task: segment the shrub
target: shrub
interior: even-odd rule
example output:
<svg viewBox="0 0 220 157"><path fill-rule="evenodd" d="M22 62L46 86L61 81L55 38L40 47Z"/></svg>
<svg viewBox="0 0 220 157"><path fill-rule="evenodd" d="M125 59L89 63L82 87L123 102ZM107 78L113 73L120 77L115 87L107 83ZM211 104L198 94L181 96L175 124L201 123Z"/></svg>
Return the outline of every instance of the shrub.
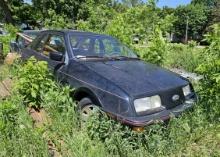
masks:
<svg viewBox="0 0 220 157"><path fill-rule="evenodd" d="M3 54L5 57L10 50L9 45L10 42L13 38L11 36L7 35L5 36L0 36L0 42L3 43Z"/></svg>
<svg viewBox="0 0 220 157"><path fill-rule="evenodd" d="M212 32L206 35L206 39L210 44L210 46L205 49L205 54L204 52L205 57L205 61L202 65L201 63L197 69L197 71L200 73L204 76L203 80L201 82L201 90L200 94L203 101L204 106L210 118L214 120L218 119L220 116L220 104L219 106L220 100L220 94L219 96L220 90L220 25L214 25L215 26L212 26L213 30Z"/></svg>
<svg viewBox="0 0 220 157"><path fill-rule="evenodd" d="M53 78L52 77L47 67L47 63L43 61L38 61L34 58L32 56L27 62L18 72L18 76L17 87L18 92L24 97L24 101L26 105L30 105L37 108L41 108L43 106L42 103L42 97L49 89L54 87L55 85L51 78Z"/></svg>
<svg viewBox="0 0 220 157"><path fill-rule="evenodd" d="M4 26L4 30L6 30L8 34L4 36L0 36L0 42L3 43L3 52L5 56L6 56L9 51L10 51L10 46L9 48L10 44L10 41L14 39L16 35L16 33L18 30L17 28L12 25L8 24L5 24Z"/></svg>
<svg viewBox="0 0 220 157"><path fill-rule="evenodd" d="M162 65L164 61L164 54L166 54L167 48L167 44L164 38L163 38L161 30L157 27L154 31L154 33L151 39L146 48L141 48L136 47L136 49L138 53L142 59L151 63L159 65Z"/></svg>
<svg viewBox="0 0 220 157"><path fill-rule="evenodd" d="M73 22L72 24L71 20L67 19L68 18L64 15L60 15L56 14L54 10L50 9L48 11L48 15L49 17L45 19L44 24L46 28L55 29L73 28Z"/></svg>

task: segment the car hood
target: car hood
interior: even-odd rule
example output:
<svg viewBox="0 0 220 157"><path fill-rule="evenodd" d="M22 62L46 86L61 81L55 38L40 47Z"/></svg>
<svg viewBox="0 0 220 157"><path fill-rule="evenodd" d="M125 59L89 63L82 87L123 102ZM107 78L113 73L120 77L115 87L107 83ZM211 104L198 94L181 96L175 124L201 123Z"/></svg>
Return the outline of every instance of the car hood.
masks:
<svg viewBox="0 0 220 157"><path fill-rule="evenodd" d="M97 61L85 62L85 65L99 75L106 78L107 79L131 96L149 95L154 94L158 94L158 91L163 91L182 86L183 86L189 83L176 74L165 69L155 66L155 65L138 60L127 60L125 61L104 61L106 62Z"/></svg>

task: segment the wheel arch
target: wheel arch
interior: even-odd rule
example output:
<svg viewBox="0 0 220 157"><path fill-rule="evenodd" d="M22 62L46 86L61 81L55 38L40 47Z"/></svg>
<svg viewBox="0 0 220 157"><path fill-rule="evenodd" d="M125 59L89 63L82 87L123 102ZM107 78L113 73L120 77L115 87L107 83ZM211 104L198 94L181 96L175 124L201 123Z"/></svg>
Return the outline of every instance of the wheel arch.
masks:
<svg viewBox="0 0 220 157"><path fill-rule="evenodd" d="M74 100L79 101L83 98L87 97L91 99L92 102L96 105L100 107L102 107L102 105L98 97L91 89L85 87L81 87L73 91L73 93L71 93L71 97L72 96Z"/></svg>

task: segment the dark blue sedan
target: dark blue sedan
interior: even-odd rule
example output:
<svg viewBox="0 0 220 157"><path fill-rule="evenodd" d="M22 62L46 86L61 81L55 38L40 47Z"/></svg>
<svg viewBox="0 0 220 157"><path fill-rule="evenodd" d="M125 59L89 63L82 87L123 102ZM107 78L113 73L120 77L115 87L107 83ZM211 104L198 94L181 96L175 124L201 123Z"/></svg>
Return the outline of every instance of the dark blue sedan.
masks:
<svg viewBox="0 0 220 157"><path fill-rule="evenodd" d="M172 115L177 116L187 109L191 108L196 101L196 95L190 82L178 75L165 69L156 66L152 64L141 61L131 50L114 38L110 36L92 33L69 30L48 30L41 32L35 40L26 48L22 50L22 56L24 60L34 55L38 60L42 60L48 62L49 67L53 70L56 77L62 83L70 85L75 90L72 96L77 102L81 112L82 118L86 120L91 113L96 109L100 109L113 117L123 123L135 127L142 127L151 123L157 120L164 120L169 119Z"/></svg>

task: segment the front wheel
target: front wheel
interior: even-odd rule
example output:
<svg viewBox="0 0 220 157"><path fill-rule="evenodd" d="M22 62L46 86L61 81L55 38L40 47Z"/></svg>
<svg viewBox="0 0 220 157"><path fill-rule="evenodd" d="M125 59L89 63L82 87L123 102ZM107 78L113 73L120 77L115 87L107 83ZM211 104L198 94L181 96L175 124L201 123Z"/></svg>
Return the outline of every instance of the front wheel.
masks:
<svg viewBox="0 0 220 157"><path fill-rule="evenodd" d="M90 116L93 114L98 113L96 112L100 110L98 106L94 104L93 103L90 98L86 98L88 97L81 99L78 104L78 107L80 112L80 116L81 122L85 122L89 119L89 115Z"/></svg>

